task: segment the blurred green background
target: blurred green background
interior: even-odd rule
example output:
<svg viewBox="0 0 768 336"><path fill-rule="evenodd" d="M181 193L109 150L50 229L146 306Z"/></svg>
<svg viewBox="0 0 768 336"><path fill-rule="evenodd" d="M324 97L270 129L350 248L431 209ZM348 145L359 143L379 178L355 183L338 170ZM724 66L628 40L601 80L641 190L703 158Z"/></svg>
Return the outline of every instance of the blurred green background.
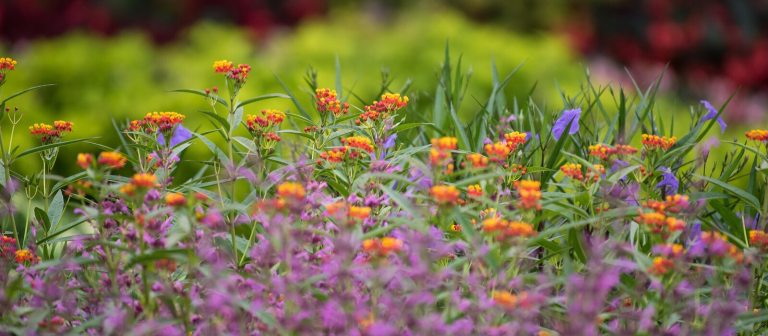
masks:
<svg viewBox="0 0 768 336"><path fill-rule="evenodd" d="M522 64L506 90L507 97L526 100L534 85L533 99L548 112L555 113L563 108L560 92L575 92L584 81L588 70L601 83L612 83L632 89L621 62L631 62L630 70L643 87L664 70L664 64L611 55L613 44L603 45L594 28L621 17L598 15L629 4L625 1L594 1L576 5L563 1L384 1L255 1L249 4L226 0L217 6L204 1L186 0L178 3L166 1L29 1L11 0L0 7L0 56L14 57L19 63L0 92L0 97L39 84L54 83L10 103L25 113L13 142L23 149L35 145L35 141L25 130L32 123L72 120L76 130L67 138L100 137L94 141L113 147L119 144L112 120L121 124L151 111L176 111L187 115L186 127L203 131L212 128L198 111L209 107L201 97L169 92L179 88L201 89L224 85L223 78L212 71L211 63L219 58L252 65L253 69L241 98L282 91L278 77L310 107L312 95L304 81L310 67L317 71L319 86L335 88L336 59L340 60L345 97L350 91L368 103L380 89L382 70L391 74L393 91L408 85L414 113L430 108L446 43L450 46L454 60L462 54L462 69L472 73L468 92L459 114L469 120L491 92L491 63L495 63L502 76ZM685 116L707 91L692 92L672 69L668 71L659 108ZM78 171L73 159L78 152L98 152L99 147L83 143L62 148L57 171L65 175ZM248 106L246 112L254 113L263 108L277 108L292 111L294 107L288 100L269 100ZM647 18L651 27L660 13L673 16L656 1L648 1L649 12L637 12L637 20ZM719 87L712 101L717 107L737 88L730 84ZM40 169L39 159L27 157L15 167L27 173ZM184 154L203 159L208 149L196 143ZM762 105L747 102L735 107L736 111L762 110ZM731 127L728 134L737 136L744 127ZM362 107L363 103L349 96L351 104ZM196 167L184 167L186 175Z"/></svg>

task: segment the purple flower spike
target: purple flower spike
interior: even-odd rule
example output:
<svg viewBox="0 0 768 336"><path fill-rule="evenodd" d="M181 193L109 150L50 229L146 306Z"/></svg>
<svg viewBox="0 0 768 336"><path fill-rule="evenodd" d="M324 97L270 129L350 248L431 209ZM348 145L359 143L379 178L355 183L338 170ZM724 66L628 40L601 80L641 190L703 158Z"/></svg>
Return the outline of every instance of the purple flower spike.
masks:
<svg viewBox="0 0 768 336"><path fill-rule="evenodd" d="M557 140L559 140L570 122L570 129L568 130L568 134L573 135L579 131L579 121L581 113L580 107L575 109L565 110L557 120L554 125L552 129L553 137Z"/></svg>
<svg viewBox="0 0 768 336"><path fill-rule="evenodd" d="M710 120L714 118L718 115L718 111L711 103L706 100L701 100L700 102L708 111L701 119L702 123L704 121ZM719 124L721 129L721 133L724 133L725 129L726 129L727 125L722 118L723 117L717 117L717 121Z"/></svg>

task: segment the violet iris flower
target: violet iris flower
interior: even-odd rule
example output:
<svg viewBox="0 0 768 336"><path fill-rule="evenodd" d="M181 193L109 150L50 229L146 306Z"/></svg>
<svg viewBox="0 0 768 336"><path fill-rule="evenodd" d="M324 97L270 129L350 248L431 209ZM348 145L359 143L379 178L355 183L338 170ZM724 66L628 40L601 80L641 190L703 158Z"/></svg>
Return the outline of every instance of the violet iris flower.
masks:
<svg viewBox="0 0 768 336"><path fill-rule="evenodd" d="M726 130L727 125L722 118L718 116L718 111L711 103L706 100L701 100L700 103L706 108L708 112L701 119L701 121L705 121L710 120L716 117L720 127L722 134Z"/></svg>
<svg viewBox="0 0 768 336"><path fill-rule="evenodd" d="M553 136L556 140L559 140L570 122L570 129L568 130L568 134L573 135L579 131L579 120L581 113L580 107L575 109L565 110L557 120L552 128L552 132Z"/></svg>
<svg viewBox="0 0 768 336"><path fill-rule="evenodd" d="M170 140L170 147L172 148L181 143L188 140L192 137L192 133L182 125L180 123L174 130ZM165 141L164 137L162 133L158 133L158 141L161 145L165 145Z"/></svg>
<svg viewBox="0 0 768 336"><path fill-rule="evenodd" d="M663 172L662 173L662 180L658 183L656 187L662 190L665 194L670 195L675 194L677 191L679 186L679 182L670 168L666 167L660 167L659 171Z"/></svg>

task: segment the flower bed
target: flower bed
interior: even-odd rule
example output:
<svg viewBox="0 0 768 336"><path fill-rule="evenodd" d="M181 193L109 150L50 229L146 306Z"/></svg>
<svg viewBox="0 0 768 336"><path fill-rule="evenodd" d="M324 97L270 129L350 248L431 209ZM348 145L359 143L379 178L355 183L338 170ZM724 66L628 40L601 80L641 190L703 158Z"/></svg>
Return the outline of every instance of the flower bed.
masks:
<svg viewBox="0 0 768 336"><path fill-rule="evenodd" d="M208 126L185 125L185 113L153 112L117 127L122 142L117 146L75 138L79 126L66 121L31 124L29 131L42 145L22 151L1 142L3 233L0 254L0 304L0 329L10 333L167 334L348 334L371 335L434 334L468 335L723 334L764 332L766 322L763 254L768 247L764 216L768 213L764 169L768 131L755 129L737 141L720 141L733 150L715 163L707 155L716 142L705 137L726 127L721 118L723 111L704 102L692 109L684 130L667 114L654 108L653 88L636 96L589 85L579 92L563 95L563 109L552 117L531 100L508 100L501 92L510 79L493 71L493 90L470 122L463 122L456 112L465 97L468 77L455 70L447 56L434 91L435 105L415 111L406 89L393 91L384 80L379 98L366 100L336 84L336 90L318 86L315 77L307 77L315 106L302 106L290 90L251 98L239 96L252 67L223 60L214 62L213 71L222 75L226 87L179 91L198 95L210 105ZM55 169L60 147L90 141L95 151L72 158L83 170L73 176L58 176ZM24 177L13 170L16 159L38 154L43 163L41 173ZM20 112L6 107L16 94L0 98L9 121L3 120L0 136L23 127ZM252 109L254 103L267 104L274 99L291 99L295 110ZM197 175L185 181L174 179L174 170L183 164L199 168ZM6 58L0 60L0 81L11 80L17 62ZM185 148L199 142L211 150L209 157L186 157Z"/></svg>

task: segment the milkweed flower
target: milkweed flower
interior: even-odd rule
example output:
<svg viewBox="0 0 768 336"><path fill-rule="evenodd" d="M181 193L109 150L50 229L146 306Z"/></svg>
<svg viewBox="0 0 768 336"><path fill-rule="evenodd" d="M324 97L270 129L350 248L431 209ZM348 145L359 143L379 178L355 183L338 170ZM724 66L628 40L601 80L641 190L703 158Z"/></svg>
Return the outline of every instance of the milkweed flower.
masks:
<svg viewBox="0 0 768 336"><path fill-rule="evenodd" d="M503 231L503 237L532 237L537 235L537 233L531 224L529 223L518 221L511 221L507 223L506 227Z"/></svg>
<svg viewBox="0 0 768 336"><path fill-rule="evenodd" d="M765 231L759 230L749 230L749 243L753 246L762 249L768 249L768 235Z"/></svg>
<svg viewBox="0 0 768 336"><path fill-rule="evenodd" d="M685 251L684 246L680 244L674 244L671 243L667 244L659 244L654 246L652 250L653 253L666 257L678 258L684 255Z"/></svg>
<svg viewBox="0 0 768 336"><path fill-rule="evenodd" d="M641 141L645 148L649 150L661 149L665 150L669 150L676 142L677 138L673 136L668 138L667 136L661 137L654 135L646 134L642 134L642 138Z"/></svg>
<svg viewBox="0 0 768 336"><path fill-rule="evenodd" d="M158 130L161 132L168 132L176 126L182 123L186 116L182 114L175 112L148 112L143 119L145 125L150 126L152 130Z"/></svg>
<svg viewBox="0 0 768 336"><path fill-rule="evenodd" d="M28 249L20 249L15 251L15 261L20 264L25 263L31 263L35 261L36 259L33 253Z"/></svg>
<svg viewBox="0 0 768 336"><path fill-rule="evenodd" d="M345 158L348 150L347 147L337 147L339 148L334 148L327 151L322 152L320 155L321 160L318 160L318 163L320 163L324 160L330 163L338 163L342 162Z"/></svg>
<svg viewBox="0 0 768 336"><path fill-rule="evenodd" d="M535 304L533 300L527 292L520 292L516 295L511 293L508 291L492 291L491 297L494 303L505 309L510 310L521 308L528 308Z"/></svg>
<svg viewBox="0 0 768 336"><path fill-rule="evenodd" d="M705 121L710 120L716 117L722 133L724 133L727 126L722 117L718 115L718 111L711 103L706 100L701 100L700 103L706 108L707 112L701 119L701 121Z"/></svg>
<svg viewBox="0 0 768 336"><path fill-rule="evenodd" d="M527 180L521 180L517 181L516 180L514 185L518 195L518 207L525 209L533 209L540 210L542 205L539 202L541 198L541 192L540 188L541 184L539 181Z"/></svg>
<svg viewBox="0 0 768 336"><path fill-rule="evenodd" d="M654 275L659 276L664 275L670 271L674 268L674 262L671 260L664 257L655 257L653 260L652 265L649 269L648 272Z"/></svg>
<svg viewBox="0 0 768 336"><path fill-rule="evenodd" d="M563 111L560 117L556 121L552 129L552 134L555 140L559 140L562 135L566 130L565 129L570 122L570 127L568 130L568 134L572 135L577 133L579 130L579 121L581 113L582 112L580 108L576 108Z"/></svg>
<svg viewBox="0 0 768 336"><path fill-rule="evenodd" d="M396 253L401 251L404 245L403 241L397 238L391 237L386 237L379 239L377 238L364 240L362 244L363 251L370 254L377 254L381 256L385 256L392 253Z"/></svg>
<svg viewBox="0 0 768 336"><path fill-rule="evenodd" d="M369 121L376 121L387 117L401 109L405 108L408 104L409 98L396 93L387 93L382 95L380 101L374 101L373 104L365 106L364 111L355 122L359 124Z"/></svg>
<svg viewBox="0 0 768 336"><path fill-rule="evenodd" d="M79 153L76 160L77 164L83 169L88 169L91 165L93 162L93 155L89 153Z"/></svg>
<svg viewBox="0 0 768 336"><path fill-rule="evenodd" d="M374 151L374 147L372 141L366 137L362 136L354 136L350 137L344 138L341 141L344 145L352 148L356 148L370 153Z"/></svg>
<svg viewBox="0 0 768 336"><path fill-rule="evenodd" d="M488 166L489 160L489 159L481 154L477 153L471 153L466 156L466 157L468 161L469 161L473 168L484 168Z"/></svg>
<svg viewBox="0 0 768 336"><path fill-rule="evenodd" d="M572 179L581 180L583 179L582 166L581 164L569 163L568 163L560 167L561 173L562 171L565 176L572 178Z"/></svg>
<svg viewBox="0 0 768 336"><path fill-rule="evenodd" d="M492 144L486 144L484 148L490 160L499 163L505 161L510 153L510 147L508 147L506 143L502 142L497 142Z"/></svg>
<svg viewBox="0 0 768 336"><path fill-rule="evenodd" d="M468 186L467 191L468 195L472 197L480 197L483 195L483 191L481 186L478 184L474 184L476 185L472 185Z"/></svg>
<svg viewBox="0 0 768 336"><path fill-rule="evenodd" d="M347 114L349 109L349 103L345 102L343 103L337 98L337 91L326 88L320 88L315 91L316 108L321 114L329 112L337 117L344 114Z"/></svg>
<svg viewBox="0 0 768 336"><path fill-rule="evenodd" d="M613 150L614 149L609 146L601 144L597 144L593 145L590 145L588 148L589 151L591 156L594 156L604 160L608 159L608 158L612 153L613 155Z"/></svg>
<svg viewBox="0 0 768 336"><path fill-rule="evenodd" d="M14 59L5 57L1 57L3 58L0 58L0 86L4 83L7 77L6 77L8 72L14 70L17 63Z"/></svg>
<svg viewBox="0 0 768 336"><path fill-rule="evenodd" d="M512 151L515 151L518 147L526 142L528 137L527 133L518 132L516 131L504 134L504 139L511 152Z"/></svg>
<svg viewBox="0 0 768 336"><path fill-rule="evenodd" d="M754 129L745 133L746 137L751 140L763 142L767 142L768 140L768 130L760 129Z"/></svg>
<svg viewBox="0 0 768 336"><path fill-rule="evenodd" d="M226 73L233 69L233 65L231 61L225 60L217 60L219 61L214 61L213 66L213 68L216 73Z"/></svg>
<svg viewBox="0 0 768 336"><path fill-rule="evenodd" d="M54 125L51 125L43 123L36 123L29 127L29 130L31 135L39 136L44 144L50 144L59 142L60 139L64 133L68 133L72 131L73 127L73 123L68 121L59 121L54 121Z"/></svg>
<svg viewBox="0 0 768 336"><path fill-rule="evenodd" d="M185 205L186 205L187 201L186 197L184 194L180 193L170 193L166 194L165 199L166 205L174 207L181 207Z"/></svg>
<svg viewBox="0 0 768 336"><path fill-rule="evenodd" d="M458 142L457 138L453 137L442 137L440 138L433 138L431 141L432 148L430 150L430 163L434 166L440 166L450 164L452 160L450 151L458 149Z"/></svg>
<svg viewBox="0 0 768 336"><path fill-rule="evenodd" d="M306 192L304 188L301 184L294 182L285 182L277 186L277 195L284 199L289 199L302 200L306 197Z"/></svg>
<svg viewBox="0 0 768 336"><path fill-rule="evenodd" d="M152 188L157 186L157 178L154 174L146 173L136 173L132 178L130 184L138 188Z"/></svg>
<svg viewBox="0 0 768 336"><path fill-rule="evenodd" d="M111 169L119 169L125 166L127 161L126 157L122 154L118 152L102 152L100 153L97 161L100 165L104 165Z"/></svg>
<svg viewBox="0 0 768 336"><path fill-rule="evenodd" d="M454 186L450 185L437 185L430 188L430 193L435 201L439 204L455 204L458 200L460 193L458 189Z"/></svg>

